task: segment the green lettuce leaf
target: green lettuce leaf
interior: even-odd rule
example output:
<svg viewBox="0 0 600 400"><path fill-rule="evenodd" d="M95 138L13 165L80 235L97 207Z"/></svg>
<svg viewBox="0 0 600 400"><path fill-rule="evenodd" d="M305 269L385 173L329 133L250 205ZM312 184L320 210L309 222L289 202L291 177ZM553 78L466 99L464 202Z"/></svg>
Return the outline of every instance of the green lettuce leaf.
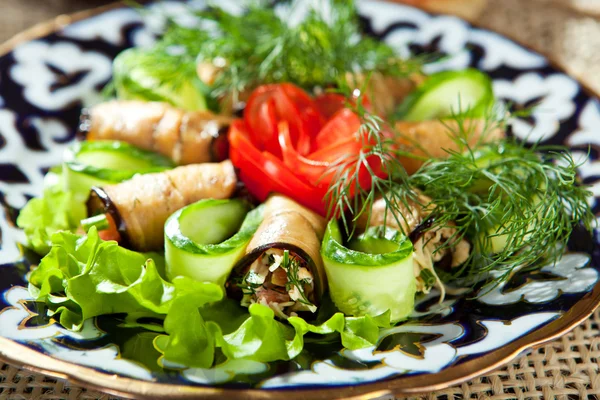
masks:
<svg viewBox="0 0 600 400"><path fill-rule="evenodd" d="M170 334L169 340L166 344L164 352L170 362L199 367L208 367L213 364L215 351L214 337L206 322L199 311L201 307L209 303L217 302L223 298L223 291L220 286L212 283L201 283L186 277L178 277L173 280L177 295L164 322L165 331Z"/></svg>
<svg viewBox="0 0 600 400"><path fill-rule="evenodd" d="M152 341L161 358L159 365L207 368L226 360L244 360L262 363L296 358L302 351L306 341L340 340L345 348L356 349L374 345L379 338L379 329L389 325L389 312L376 317L346 317L331 305L324 304L314 325L299 317L290 317L286 323L276 319L272 309L256 303L245 309L232 299L224 299L224 289L217 284L197 281L187 277L177 277L170 283L163 278L164 266L160 256L139 253L120 247L113 241L102 241L99 237L96 228L92 227L86 236L78 236L68 232L59 232L52 235L52 249L30 276L30 291L35 298L46 303L50 313L65 327L72 330L80 330L85 320L101 315L126 314L125 326L152 331L140 341L131 342L132 349L138 352L139 347ZM164 335L158 325L149 328L135 321L146 316L164 320Z"/></svg>
<svg viewBox="0 0 600 400"><path fill-rule="evenodd" d="M156 349L163 354L163 362L200 368L207 368L213 365L215 351L217 347L229 361L241 359L262 362L293 359L300 354L304 347L305 334L322 335L339 334L344 348L357 349L375 345L379 337L379 328L389 326L389 313L374 318L369 316L349 318L338 312L319 325L310 324L300 317L292 317L288 319L289 325L275 319L274 312L269 307L259 304L252 304L248 310L249 314L236 329L227 334L223 332L223 320L226 327L231 328L231 321L241 319L230 318L240 311L226 307L217 307L223 303L205 308L195 308L203 301L195 302L184 295L180 306L177 298L165 321L166 335L158 337L155 341ZM204 318L202 313L209 309L208 318Z"/></svg>
<svg viewBox="0 0 600 400"><path fill-rule="evenodd" d="M59 232L52 235L52 249L30 276L30 291L38 300L46 302L53 315L60 315L60 323L68 329L79 330L86 319L101 315L121 313L134 313L138 315L154 316L167 313L174 297L174 285L164 280L161 276L154 260L146 255L121 248L115 241L103 241L99 238L96 228L92 227L86 236L81 237L68 232Z"/></svg>
<svg viewBox="0 0 600 400"><path fill-rule="evenodd" d="M73 232L78 228L81 219L86 218L86 211L85 204L75 198L71 192L67 192L60 190L57 186L46 189L42 197L31 199L20 212L17 220L17 224L19 228L23 229L28 241L28 246L37 253L41 255L45 255L50 251L52 234L58 231L66 231Z"/></svg>

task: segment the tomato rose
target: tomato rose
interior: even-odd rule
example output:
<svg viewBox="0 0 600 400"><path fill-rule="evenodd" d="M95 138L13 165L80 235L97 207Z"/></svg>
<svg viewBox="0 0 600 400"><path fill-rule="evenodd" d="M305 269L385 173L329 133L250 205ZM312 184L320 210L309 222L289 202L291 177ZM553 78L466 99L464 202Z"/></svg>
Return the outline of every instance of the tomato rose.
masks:
<svg viewBox="0 0 600 400"><path fill-rule="evenodd" d="M281 193L322 214L326 214L325 196L341 160L355 160L365 146L366 140L359 135L361 123L359 116L345 106L340 96L327 94L314 99L301 89L289 83L261 85L250 96L242 119L235 120L229 130L230 159L239 172L239 176L250 192L262 202L272 192ZM371 184L371 175L363 166L355 183L367 189ZM373 159L371 169L380 173ZM345 168L356 168L355 164L349 163Z"/></svg>

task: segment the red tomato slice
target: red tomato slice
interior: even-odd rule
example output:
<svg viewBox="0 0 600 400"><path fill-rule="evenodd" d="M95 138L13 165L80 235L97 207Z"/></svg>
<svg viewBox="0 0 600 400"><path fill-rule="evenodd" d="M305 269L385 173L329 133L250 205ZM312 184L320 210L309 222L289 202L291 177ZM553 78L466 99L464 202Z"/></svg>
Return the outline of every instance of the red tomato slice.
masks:
<svg viewBox="0 0 600 400"><path fill-rule="evenodd" d="M286 166L298 176L304 179L313 185L318 185L319 183L323 183L324 175L330 163L325 161L308 159L299 154L294 147L290 136L289 127L286 122L279 122L279 142L281 147L283 160Z"/></svg>
<svg viewBox="0 0 600 400"><path fill-rule="evenodd" d="M301 154L308 154L311 150L312 142L324 123L324 118L319 112L310 96L301 89L291 84L272 84L261 86L252 92L244 112L244 118L249 128L253 141L259 149L268 151L277 156L281 156L277 138L277 122L282 121L287 121L290 127L290 133L293 141Z"/></svg>
<svg viewBox="0 0 600 400"><path fill-rule="evenodd" d="M279 123L279 139L282 151L283 159L286 166L298 176L304 179L313 185L322 189L326 192L339 169L344 167L342 163L347 162L347 168L360 168L357 183L366 188L371 185L370 176L366 166L357 166L358 156L363 147L363 143L355 135L351 135L344 140L340 140L328 147L319 150L306 157L299 155L294 149L289 136L289 130L285 122ZM357 187L353 187L350 193L354 193Z"/></svg>
<svg viewBox="0 0 600 400"><path fill-rule="evenodd" d="M362 122L357 114L345 107L347 102L341 94L325 94L314 100L303 90L289 83L262 85L252 93L247 103L243 120L236 120L232 123L229 134L230 158L250 193L263 202L271 192L281 193L324 215L325 211L324 197L339 169L337 165L344 160L348 162L346 169L358 168L355 182L350 182L350 197L360 187L367 188L371 186L372 173L383 176L380 160L373 156L366 159L363 164L357 165L366 142L359 131ZM367 107L368 102L363 95L361 102Z"/></svg>
<svg viewBox="0 0 600 400"><path fill-rule="evenodd" d="M315 104L318 110L324 115L326 119L330 119L335 113L346 107L346 100L344 96L340 94L336 93L325 93L320 95L315 98Z"/></svg>
<svg viewBox="0 0 600 400"><path fill-rule="evenodd" d="M321 149L332 145L338 142L347 140L350 138L356 138L358 137L357 133L361 125L360 118L355 113L348 109L344 108L337 112L326 124L316 137L315 141L317 149Z"/></svg>
<svg viewBox="0 0 600 400"><path fill-rule="evenodd" d="M278 192L294 199L300 203L324 215L324 205L322 201L324 193L320 190L299 179L279 158L267 152L260 152L251 142L243 124L239 119L232 123L229 131L230 151L230 158L235 167L239 168L239 174L249 191L261 201L265 200L271 192Z"/></svg>
<svg viewBox="0 0 600 400"><path fill-rule="evenodd" d="M107 212L105 215L109 225L110 226L106 229L98 231L98 235L101 239L105 241L109 241L113 240L119 242L121 241L121 236L118 230L115 222L112 216Z"/></svg>

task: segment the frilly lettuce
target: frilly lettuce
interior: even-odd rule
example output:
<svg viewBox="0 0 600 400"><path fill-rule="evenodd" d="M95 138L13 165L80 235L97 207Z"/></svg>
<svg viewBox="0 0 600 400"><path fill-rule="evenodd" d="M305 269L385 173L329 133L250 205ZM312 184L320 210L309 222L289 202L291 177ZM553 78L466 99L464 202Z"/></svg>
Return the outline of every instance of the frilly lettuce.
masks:
<svg viewBox="0 0 600 400"><path fill-rule="evenodd" d="M310 324L300 317L289 317L289 326L275 319L274 312L269 307L259 304L252 304L248 310L250 315L233 332L227 333L220 321L230 321L231 313L224 307L211 307L212 311L221 309L220 318L216 319L214 312L210 321L203 317L203 309L198 307L199 303L191 306L189 301L182 301L181 307L173 306L165 322L165 328L168 335L159 336L155 341L155 347L163 356L162 363L167 366L174 364L202 368L206 368L212 366L215 347L220 349L227 359L242 359L263 362L292 359L301 353L304 347L304 336L309 333L319 335L340 334L343 347L353 350L374 345L379 337L379 328L389 326L389 313L373 318L369 316L349 318L338 312L319 325Z"/></svg>
<svg viewBox="0 0 600 400"><path fill-rule="evenodd" d="M86 236L78 236L68 232L58 232L51 236L52 249L30 276L30 291L35 298L46 303L50 312L65 328L79 330L86 319L109 314L126 314L133 318L152 317L164 320L164 334L157 335L153 345L163 355L161 364L168 367L173 365L205 368L210 367L220 358L249 360L263 362L292 359L300 354L309 334L313 342L316 335L338 336L346 349L357 349L375 344L379 336L379 328L385 326L390 316L347 318L335 310L323 310L316 324L312 324L299 317L290 317L287 324L276 320L272 309L255 303L247 311L231 299L224 299L224 289L217 284L195 281L186 277L178 277L169 282L164 279L161 258L128 250L111 241L102 241L99 237L96 228L92 227Z"/></svg>
<svg viewBox="0 0 600 400"><path fill-rule="evenodd" d="M99 238L96 228L92 227L86 236L79 236L66 232L58 232L52 235L52 249L30 276L30 293L39 300L45 301L52 315L59 315L61 325L72 330L79 330L86 319L101 315L121 313L135 313L139 315L153 316L167 314L174 296L174 286L162 278L155 260L146 255L121 248L115 241L103 241Z"/></svg>
<svg viewBox="0 0 600 400"><path fill-rule="evenodd" d="M86 217L86 211L84 203L76 199L71 192L66 192L57 187L52 187L45 190L43 197L31 199L20 212L17 220L17 224L24 232L27 237L29 247L37 253L41 255L45 255L50 251L52 234L58 231L75 231L80 224L80 220Z"/></svg>

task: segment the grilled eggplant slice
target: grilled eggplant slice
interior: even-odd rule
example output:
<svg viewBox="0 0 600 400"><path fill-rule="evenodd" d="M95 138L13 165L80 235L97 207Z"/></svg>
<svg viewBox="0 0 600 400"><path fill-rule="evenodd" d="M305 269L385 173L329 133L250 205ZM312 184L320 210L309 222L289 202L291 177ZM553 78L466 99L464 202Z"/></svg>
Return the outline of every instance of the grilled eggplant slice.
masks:
<svg viewBox="0 0 600 400"><path fill-rule="evenodd" d="M65 189L74 193L83 202L87 199L91 187L118 183L131 178L137 174L143 174L163 171L175 167L169 159L159 154L141 149L121 141L82 141L70 146L65 152L62 170Z"/></svg>
<svg viewBox="0 0 600 400"><path fill-rule="evenodd" d="M139 175L130 180L118 184L92 188L88 202L88 215L91 216L107 212L114 220L126 246L139 251L149 251L161 248L164 240L164 225L169 216L179 209L203 199L226 199L231 197L236 190L237 178L233 166L230 161L218 163L193 164L158 173Z"/></svg>
<svg viewBox="0 0 600 400"><path fill-rule="evenodd" d="M186 111L161 102L125 101L114 100L94 106L82 115L80 129L86 133L88 140L118 140L126 142L145 150L154 151L172 159L176 164L183 165L210 162L222 161L227 158L226 139L226 131L231 121L229 117L214 114L207 111Z"/></svg>
<svg viewBox="0 0 600 400"><path fill-rule="evenodd" d="M416 172L424 163L423 159L432 158L447 158L450 151L460 151L458 142L464 139L471 148L479 144L497 141L505 137L505 131L499 126L492 126L483 119L473 119L465 118L461 127L455 119L448 120L406 121L398 121L395 126L398 133L397 141L403 151L414 155L400 157L400 161L409 174ZM467 132L466 137L457 139L457 132Z"/></svg>

